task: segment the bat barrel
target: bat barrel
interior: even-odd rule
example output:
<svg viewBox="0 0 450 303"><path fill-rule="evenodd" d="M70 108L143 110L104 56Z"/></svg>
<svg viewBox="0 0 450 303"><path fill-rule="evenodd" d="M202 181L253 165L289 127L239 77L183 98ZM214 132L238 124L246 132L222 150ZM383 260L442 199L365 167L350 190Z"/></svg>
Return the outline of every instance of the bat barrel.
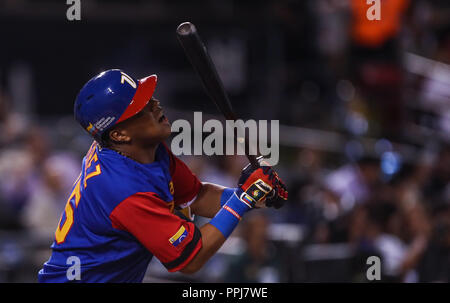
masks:
<svg viewBox="0 0 450 303"><path fill-rule="evenodd" d="M177 34L182 35L188 35L196 33L196 28L193 23L188 22L184 22L180 24L177 29Z"/></svg>
<svg viewBox="0 0 450 303"><path fill-rule="evenodd" d="M186 55L200 78L202 83L208 94L227 120L237 120L237 116L235 114L216 69L199 35L195 26L189 22L184 22L179 25L176 31L178 39L184 50ZM255 155L249 155L249 147L248 140L245 140L244 146L246 155L253 167L257 168L258 164Z"/></svg>
<svg viewBox="0 0 450 303"><path fill-rule="evenodd" d="M226 119L233 120L237 119L216 69L194 25L189 22L184 22L177 27L177 37L185 52L189 60L200 78L203 85L207 93L219 109L224 115Z"/></svg>

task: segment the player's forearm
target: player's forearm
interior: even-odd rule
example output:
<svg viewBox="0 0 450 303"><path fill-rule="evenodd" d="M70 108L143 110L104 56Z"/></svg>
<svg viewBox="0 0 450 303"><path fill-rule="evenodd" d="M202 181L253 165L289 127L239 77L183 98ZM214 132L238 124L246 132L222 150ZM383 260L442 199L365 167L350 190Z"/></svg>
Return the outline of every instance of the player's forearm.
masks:
<svg viewBox="0 0 450 303"><path fill-rule="evenodd" d="M191 274L196 272L218 251L225 241L226 239L222 231L221 231L211 224L206 224L200 228L202 245L201 249L191 261L181 272L188 274ZM191 212L200 216L212 218L218 213L222 206L224 199L228 200L230 193L228 192L224 194L225 187L216 184L208 183L204 183L195 201L191 206Z"/></svg>
<svg viewBox="0 0 450 303"><path fill-rule="evenodd" d="M196 255L181 272L187 274L192 274L196 272L218 251L227 238L214 226L210 224L206 224L200 228L201 235L202 247ZM225 187L215 184L204 182L202 187L197 196L197 199L191 205L191 212L197 215L211 218L215 216L222 206L221 200Z"/></svg>
<svg viewBox="0 0 450 303"><path fill-rule="evenodd" d="M201 240L202 242L202 247L196 255L185 268L182 269L181 272L187 274L192 274L196 272L217 252L224 243L226 239L220 231L211 224L206 224L200 228L202 236Z"/></svg>
<svg viewBox="0 0 450 303"><path fill-rule="evenodd" d="M195 214L204 217L210 218L214 217L216 213L220 210L221 206L221 202L220 202L223 191L225 187L215 184L211 183L203 182L203 185L198 195L196 200L191 205L191 211Z"/></svg>
<svg viewBox="0 0 450 303"><path fill-rule="evenodd" d="M241 177L237 189L233 188L225 189L213 184L209 185L205 183L204 188L199 195L199 200L196 205L197 209L194 208L198 215L202 205L207 202L209 198L214 199L216 205L219 204L220 208L218 211L214 210L215 215L209 222L200 228L202 245L200 249L190 262L181 271L184 273L194 273L199 270L210 257L215 254L225 241L232 233L246 212L263 204L268 194L273 190L275 185L280 185L275 173L270 167L262 168L260 167L255 170L248 166Z"/></svg>
<svg viewBox="0 0 450 303"><path fill-rule="evenodd" d="M220 248L236 227L244 214L251 209L251 205L241 200L240 199L233 189L229 191L224 190L221 200L227 200L222 206L211 221L200 228L202 245L201 249L193 259L182 271L185 273L193 273L200 269L207 260Z"/></svg>

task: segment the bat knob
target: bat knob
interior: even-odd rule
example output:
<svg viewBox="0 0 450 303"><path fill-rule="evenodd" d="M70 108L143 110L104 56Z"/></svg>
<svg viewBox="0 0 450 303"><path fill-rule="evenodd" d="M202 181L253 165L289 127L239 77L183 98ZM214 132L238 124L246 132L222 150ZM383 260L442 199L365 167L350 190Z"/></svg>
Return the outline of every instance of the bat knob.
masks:
<svg viewBox="0 0 450 303"><path fill-rule="evenodd" d="M177 33L180 35L188 35L192 34L196 32L196 29L194 25L190 22L182 22L177 28Z"/></svg>

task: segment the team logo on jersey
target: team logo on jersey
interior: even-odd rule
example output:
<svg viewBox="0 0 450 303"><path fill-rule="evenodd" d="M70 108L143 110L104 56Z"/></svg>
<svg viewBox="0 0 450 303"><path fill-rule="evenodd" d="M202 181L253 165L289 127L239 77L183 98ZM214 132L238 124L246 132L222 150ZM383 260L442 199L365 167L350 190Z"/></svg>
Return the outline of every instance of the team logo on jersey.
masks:
<svg viewBox="0 0 450 303"><path fill-rule="evenodd" d="M170 238L169 241L172 245L176 247L187 237L188 233L184 226L181 226L177 233Z"/></svg>

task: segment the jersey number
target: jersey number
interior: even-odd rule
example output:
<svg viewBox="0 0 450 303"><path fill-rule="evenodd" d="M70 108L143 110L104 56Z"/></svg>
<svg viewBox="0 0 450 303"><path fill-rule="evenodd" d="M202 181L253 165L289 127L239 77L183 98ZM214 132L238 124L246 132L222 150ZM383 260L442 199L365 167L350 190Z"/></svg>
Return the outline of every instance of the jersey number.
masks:
<svg viewBox="0 0 450 303"><path fill-rule="evenodd" d="M55 234L55 239L57 244L63 243L74 222L74 208L71 202L73 199L76 210L78 205L81 198L80 187L82 183L81 174L80 175L75 184L74 188L67 201L64 212L59 221ZM98 158L95 149L95 144L93 144L90 149L86 157L85 168L84 170L85 174L83 185L85 189L87 185L86 181L90 178L95 176L101 174L100 164L96 164L94 172L87 174L87 169L92 166L92 162L97 162ZM66 219L61 227L61 224L64 214Z"/></svg>

